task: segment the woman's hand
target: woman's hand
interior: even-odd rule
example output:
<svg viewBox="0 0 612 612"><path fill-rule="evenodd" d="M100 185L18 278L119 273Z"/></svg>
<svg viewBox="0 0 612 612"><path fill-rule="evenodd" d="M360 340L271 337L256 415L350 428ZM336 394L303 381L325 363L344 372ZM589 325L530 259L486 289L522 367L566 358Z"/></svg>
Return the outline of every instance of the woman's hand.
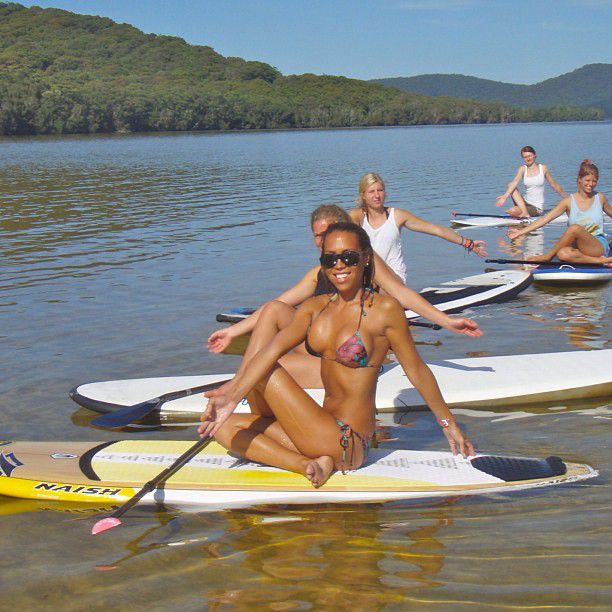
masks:
<svg viewBox="0 0 612 612"><path fill-rule="evenodd" d="M443 432L447 439L452 453L455 455L459 452L462 456L466 458L474 455L475 453L474 447L472 443L462 431L457 424L454 422L447 427L443 428Z"/></svg>
<svg viewBox="0 0 612 612"><path fill-rule="evenodd" d="M221 353L229 346L233 338L229 328L223 328L212 333L207 340L207 347L210 352L215 353Z"/></svg>
<svg viewBox="0 0 612 612"><path fill-rule="evenodd" d="M230 381L221 387L205 393L204 396L208 398L208 404L200 419L202 423L198 428L198 432L201 437L213 436L233 412L239 403L230 399L229 390Z"/></svg>
<svg viewBox="0 0 612 612"><path fill-rule="evenodd" d="M474 242L472 250L475 254L482 258L489 256L486 250L486 242L482 240L478 240Z"/></svg>
<svg viewBox="0 0 612 612"><path fill-rule="evenodd" d="M508 196L506 195L501 195L496 198L496 206L499 207L503 206L504 205L506 201Z"/></svg>
<svg viewBox="0 0 612 612"><path fill-rule="evenodd" d="M484 334L476 322L466 317L460 317L448 316L447 320L443 327L453 332L474 337L480 337Z"/></svg>
<svg viewBox="0 0 612 612"><path fill-rule="evenodd" d="M512 240L514 240L519 237L523 235L520 229L518 229L514 227L509 227L506 232L506 235Z"/></svg>

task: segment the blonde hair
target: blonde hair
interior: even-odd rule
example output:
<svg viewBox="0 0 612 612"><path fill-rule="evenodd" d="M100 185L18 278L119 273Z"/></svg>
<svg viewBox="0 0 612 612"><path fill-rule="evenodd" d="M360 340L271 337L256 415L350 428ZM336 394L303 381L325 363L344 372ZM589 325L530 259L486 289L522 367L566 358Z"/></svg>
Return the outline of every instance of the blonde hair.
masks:
<svg viewBox="0 0 612 612"><path fill-rule="evenodd" d="M310 219L310 225L312 230L315 222L323 220L330 220L335 223L342 222L351 222L351 219L349 215L345 210L334 204L322 204L315 209L311 214Z"/></svg>
<svg viewBox="0 0 612 612"><path fill-rule="evenodd" d="M598 168L592 161L588 159L584 159L581 163L579 169L577 178L580 179L588 175L594 175L598 181L599 177L599 172Z"/></svg>
<svg viewBox="0 0 612 612"><path fill-rule="evenodd" d="M372 172L366 172L361 178L359 182L358 195L356 201L357 206L361 207L366 215L366 205L364 197L363 197L366 190L373 184L378 182L382 184L384 190L385 189L385 185L383 180L379 174Z"/></svg>

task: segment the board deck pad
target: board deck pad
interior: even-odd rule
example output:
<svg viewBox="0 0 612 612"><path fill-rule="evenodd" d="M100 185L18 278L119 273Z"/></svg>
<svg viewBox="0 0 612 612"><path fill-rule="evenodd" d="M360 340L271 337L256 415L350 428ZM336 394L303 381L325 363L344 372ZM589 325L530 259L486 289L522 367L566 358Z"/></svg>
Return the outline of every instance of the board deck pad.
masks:
<svg viewBox="0 0 612 612"><path fill-rule="evenodd" d="M454 408L481 408L523 406L527 403L561 401L610 396L612 392L612 349L589 351L569 351L553 353L451 359L428 362L448 405ZM229 379L233 374L220 374L119 380L89 383L77 386L70 393L71 398L82 406L101 413L112 412L170 392ZM410 382L397 361L384 366L379 376L376 393L376 405L379 412L403 412L425 407L424 400ZM179 417L186 423L197 423L205 407L205 399L200 393L165 403L154 416L163 423L171 424ZM307 389L308 394L320 404L324 398L324 389ZM247 400L243 400L236 410L245 413L250 410Z"/></svg>
<svg viewBox="0 0 612 612"><path fill-rule="evenodd" d="M540 459L479 454L473 458L454 456L449 452L375 448L364 467L344 474L336 471L320 489L314 489L307 479L299 474L242 459L229 453L213 441L156 490L145 497L145 501L203 505L267 503L299 503L381 501L514 490L572 482L596 476L596 471L588 465L565 463L558 458ZM60 501L122 502L128 499L146 482L153 478L193 444L189 441L145 440L124 440L103 443L45 442L3 442L1 448L0 495L33 499L54 499Z"/></svg>

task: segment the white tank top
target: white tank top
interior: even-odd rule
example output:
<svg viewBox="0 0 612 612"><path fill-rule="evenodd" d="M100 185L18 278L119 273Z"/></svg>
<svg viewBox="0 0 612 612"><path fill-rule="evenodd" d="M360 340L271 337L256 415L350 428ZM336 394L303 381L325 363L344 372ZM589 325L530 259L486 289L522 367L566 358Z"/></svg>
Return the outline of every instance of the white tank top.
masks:
<svg viewBox="0 0 612 612"><path fill-rule="evenodd" d="M406 267L403 259L400 235L400 232L395 221L394 208L389 208L389 215L385 222L379 227L375 229L370 225L365 214L363 221L362 226L370 238L373 249L385 262L402 280L402 282L406 283Z"/></svg>
<svg viewBox="0 0 612 612"><path fill-rule="evenodd" d="M523 180L526 189L524 197L525 201L539 210L540 214L543 210L544 204L544 189L545 179L541 164L538 164L538 168L539 172L535 175L531 176L527 176L527 165L525 168Z"/></svg>

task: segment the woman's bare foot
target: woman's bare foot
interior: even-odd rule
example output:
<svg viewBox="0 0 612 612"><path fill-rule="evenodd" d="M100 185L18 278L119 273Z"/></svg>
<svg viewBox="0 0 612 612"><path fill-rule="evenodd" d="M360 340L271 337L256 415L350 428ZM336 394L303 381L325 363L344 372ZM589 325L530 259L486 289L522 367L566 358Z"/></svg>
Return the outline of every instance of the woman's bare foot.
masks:
<svg viewBox="0 0 612 612"><path fill-rule="evenodd" d="M523 213L518 207L514 207L506 210L506 213L510 216L516 218L529 218L529 214L527 213Z"/></svg>
<svg viewBox="0 0 612 612"><path fill-rule="evenodd" d="M311 482L315 488L318 488L325 483L333 471L334 465L333 459L328 456L322 456L309 462L306 466L305 475Z"/></svg>

